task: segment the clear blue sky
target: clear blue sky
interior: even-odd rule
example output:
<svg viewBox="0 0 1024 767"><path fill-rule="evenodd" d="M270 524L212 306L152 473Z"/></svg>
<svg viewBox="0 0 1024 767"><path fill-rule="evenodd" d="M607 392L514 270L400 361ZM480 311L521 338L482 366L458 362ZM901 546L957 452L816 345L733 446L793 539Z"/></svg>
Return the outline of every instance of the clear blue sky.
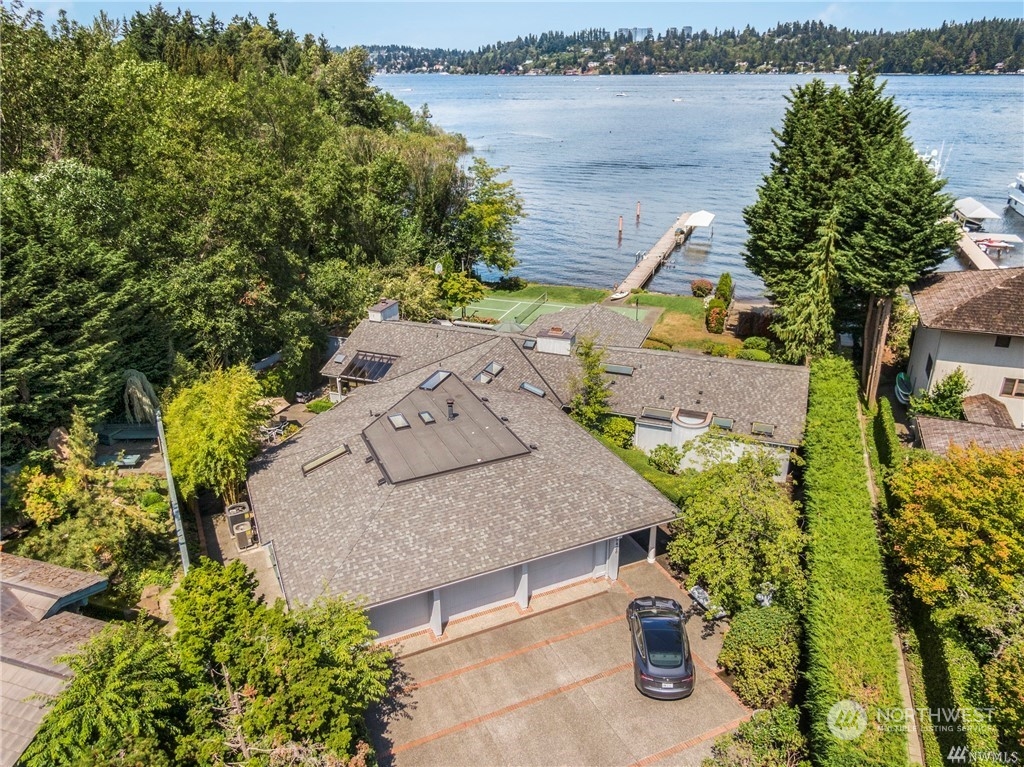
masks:
<svg viewBox="0 0 1024 767"><path fill-rule="evenodd" d="M274 2L195 2L166 0L163 5L170 11L187 8L203 18L213 12L224 21L251 12L262 20L275 12L280 26L300 34L324 35L332 45L404 44L413 46L470 49L494 42L551 30L570 32L598 26L613 31L621 27L652 27L657 35L669 27L692 26L694 30L751 26L761 32L781 21L817 20L857 30L927 28L938 27L945 21L965 21L984 18L1021 18L1024 5L1018 2L934 2L927 0L896 2L790 2L705 0L701 2L605 2L598 0L571 2L317 2L285 0ZM26 0L26 5L43 10L49 22L62 7L75 21L88 22L102 10L117 19L148 8L150 2L49 2Z"/></svg>

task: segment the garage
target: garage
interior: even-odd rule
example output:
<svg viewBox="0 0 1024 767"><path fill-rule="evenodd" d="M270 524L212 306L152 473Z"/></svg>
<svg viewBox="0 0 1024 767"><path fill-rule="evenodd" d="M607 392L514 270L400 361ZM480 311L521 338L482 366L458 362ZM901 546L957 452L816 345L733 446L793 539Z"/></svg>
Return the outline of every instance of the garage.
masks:
<svg viewBox="0 0 1024 767"><path fill-rule="evenodd" d="M371 625L377 631L380 638L384 638L425 628L429 626L432 606L432 594L428 592L371 608L367 611Z"/></svg>
<svg viewBox="0 0 1024 767"><path fill-rule="evenodd" d="M446 622L451 619L514 599L515 593L514 568L507 568L496 572L487 574L459 583L441 589L441 608L442 620Z"/></svg>
<svg viewBox="0 0 1024 767"><path fill-rule="evenodd" d="M529 563L529 585L531 594L563 585L570 582L603 574L605 570L607 542L602 542L567 551L537 560Z"/></svg>

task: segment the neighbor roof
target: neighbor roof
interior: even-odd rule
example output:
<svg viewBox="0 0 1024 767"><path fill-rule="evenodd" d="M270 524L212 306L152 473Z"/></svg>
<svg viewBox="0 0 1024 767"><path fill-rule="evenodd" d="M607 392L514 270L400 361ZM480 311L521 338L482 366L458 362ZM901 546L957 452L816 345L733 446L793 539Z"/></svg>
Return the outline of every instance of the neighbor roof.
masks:
<svg viewBox="0 0 1024 767"><path fill-rule="evenodd" d="M916 419L919 442L923 448L939 455L946 455L951 444L963 447L973 443L987 450L1024 449L1024 430L994 426L986 424L924 416L918 416Z"/></svg>
<svg viewBox="0 0 1024 767"><path fill-rule="evenodd" d="M0 767L14 765L34 737L46 712L47 697L58 694L71 676L70 669L55 659L74 652L105 626L103 622L72 613L58 611L105 588L107 581L104 577L0 552L0 698L3 715L0 719Z"/></svg>
<svg viewBox="0 0 1024 767"><path fill-rule="evenodd" d="M977 423L1012 429L1017 427L1004 403L988 394L983 393L965 397L962 402L966 420Z"/></svg>
<svg viewBox="0 0 1024 767"><path fill-rule="evenodd" d="M1021 309L1021 298L1024 294L1024 267L1007 269L974 270L933 274L919 281L911 290L922 324L927 327L953 331L1018 336L1024 336L1024 313Z"/></svg>
<svg viewBox="0 0 1024 767"><path fill-rule="evenodd" d="M429 367L355 391L342 403L318 416L291 439L264 452L252 465L247 487L263 540L272 540L289 602L307 602L326 592L364 598L371 606L671 520L677 508L639 475L563 413L555 401L496 384L510 371L502 371L492 384L460 382L468 395L488 399L471 405L491 412L520 444L537 447L508 460L485 462L456 474L436 473L396 484L387 481L362 435L383 413L392 413L436 368ZM304 475L300 467L346 443L350 452ZM476 367L488 354L470 363L471 353L465 352L453 360ZM494 422L481 415L479 422L495 429ZM407 449L425 450L425 442Z"/></svg>

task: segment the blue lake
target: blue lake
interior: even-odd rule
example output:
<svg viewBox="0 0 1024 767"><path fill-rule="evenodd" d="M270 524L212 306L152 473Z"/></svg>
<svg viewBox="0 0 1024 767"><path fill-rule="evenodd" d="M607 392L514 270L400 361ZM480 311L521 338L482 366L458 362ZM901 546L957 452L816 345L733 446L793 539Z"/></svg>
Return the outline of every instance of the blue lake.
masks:
<svg viewBox="0 0 1024 767"><path fill-rule="evenodd" d="M746 235L741 210L755 199L758 185L769 170L773 128L780 128L790 90L810 76L663 75L659 76L543 77L380 75L374 83L415 109L427 103L436 125L462 135L491 165L504 166L523 198L527 215L517 229L517 273L533 281L612 288L632 269L637 252L650 248L682 212L706 209L716 216L711 232L699 231L655 278L649 289L672 293L688 293L690 279L701 277L715 280L722 271L732 272L740 297L760 296L764 287L745 267L742 256ZM1005 209L1007 186L1024 167L1024 76L900 76L887 79L886 91L910 116L909 134L919 151L940 150L952 197L974 197L1003 217L988 223L986 231L1024 234L1024 218ZM1019 246L1001 259L1001 265L1024 266L1024 246ZM846 84L845 76L822 76L827 83ZM619 216L624 222L621 243L618 237ZM961 268L951 259L942 269Z"/></svg>

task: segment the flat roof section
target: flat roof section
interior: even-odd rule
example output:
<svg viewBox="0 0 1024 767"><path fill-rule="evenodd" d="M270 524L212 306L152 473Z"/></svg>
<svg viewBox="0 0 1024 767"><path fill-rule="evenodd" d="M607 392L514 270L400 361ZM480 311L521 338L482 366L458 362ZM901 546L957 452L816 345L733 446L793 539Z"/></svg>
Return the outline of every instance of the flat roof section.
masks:
<svg viewBox="0 0 1024 767"><path fill-rule="evenodd" d="M454 373L445 376L430 389L417 387L363 430L362 435L386 480L394 485L448 472L467 469L530 454L530 450ZM449 402L452 414L449 419Z"/></svg>

